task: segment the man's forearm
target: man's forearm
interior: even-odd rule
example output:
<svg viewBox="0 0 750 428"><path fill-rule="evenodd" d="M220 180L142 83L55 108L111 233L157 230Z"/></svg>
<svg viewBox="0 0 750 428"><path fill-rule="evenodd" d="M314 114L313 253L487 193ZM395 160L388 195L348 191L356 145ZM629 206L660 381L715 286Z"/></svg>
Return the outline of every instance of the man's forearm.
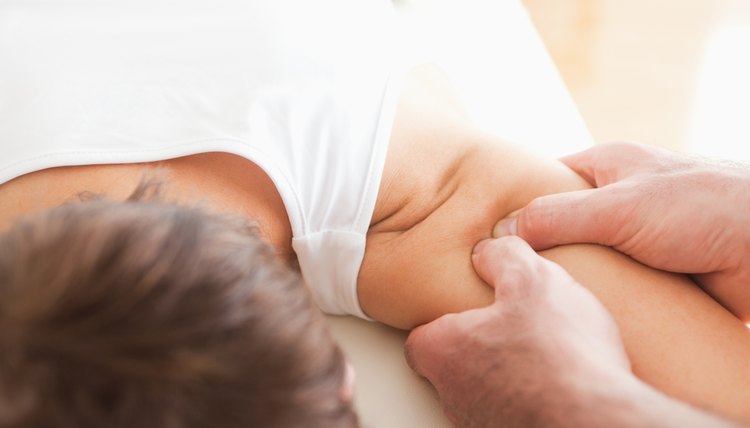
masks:
<svg viewBox="0 0 750 428"><path fill-rule="evenodd" d="M710 413L701 411L667 396L639 380L628 372L597 383L586 382L584 378L574 379L564 390L558 391L549 390L548 394L558 394L549 398L549 405L539 405L535 426L566 428L587 428L591 427L632 428L654 427L667 428L689 428L693 427L740 428L741 425L722 419Z"/></svg>

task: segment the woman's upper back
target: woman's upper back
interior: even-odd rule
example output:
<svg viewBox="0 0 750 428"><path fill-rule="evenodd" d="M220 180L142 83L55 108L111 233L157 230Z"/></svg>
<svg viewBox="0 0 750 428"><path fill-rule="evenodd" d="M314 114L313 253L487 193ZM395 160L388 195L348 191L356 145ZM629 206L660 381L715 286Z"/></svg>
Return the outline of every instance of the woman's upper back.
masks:
<svg viewBox="0 0 750 428"><path fill-rule="evenodd" d="M356 278L376 197L399 91L400 73L391 50L387 2L371 2L282 0L273 2L241 0L103 3L93 0L55 4L34 0L0 5L0 98L2 154L0 161L0 184L13 180L0 188L1 222L6 224L17 214L60 203L83 191L125 193L139 180L143 163L159 162L170 169L178 200L203 201L256 218L269 229L268 235L287 251L293 246L320 305L330 312L361 314L356 298Z"/></svg>

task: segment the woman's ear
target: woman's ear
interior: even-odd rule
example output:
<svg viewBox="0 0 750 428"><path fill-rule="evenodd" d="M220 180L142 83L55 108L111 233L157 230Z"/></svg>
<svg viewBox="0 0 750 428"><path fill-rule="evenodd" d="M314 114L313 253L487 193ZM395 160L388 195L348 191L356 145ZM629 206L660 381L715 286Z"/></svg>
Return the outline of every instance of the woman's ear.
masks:
<svg viewBox="0 0 750 428"><path fill-rule="evenodd" d="M339 391L339 395L340 399L346 402L351 402L353 398L355 384L356 382L356 373L354 368L347 360L346 364L344 380Z"/></svg>

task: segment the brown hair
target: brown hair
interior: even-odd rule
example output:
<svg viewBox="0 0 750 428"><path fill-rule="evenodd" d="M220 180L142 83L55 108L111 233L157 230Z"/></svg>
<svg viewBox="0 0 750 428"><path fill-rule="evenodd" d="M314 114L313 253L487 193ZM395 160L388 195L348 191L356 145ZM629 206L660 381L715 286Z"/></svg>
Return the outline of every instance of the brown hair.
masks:
<svg viewBox="0 0 750 428"><path fill-rule="evenodd" d="M25 427L315 427L346 427L358 425L351 404L338 396L346 372L342 354L332 341L319 311L314 307L297 273L281 263L271 249L245 221L174 204L161 203L145 196L153 193L153 186L142 185L127 202L97 199L64 205L21 220L0 238L0 426Z"/></svg>

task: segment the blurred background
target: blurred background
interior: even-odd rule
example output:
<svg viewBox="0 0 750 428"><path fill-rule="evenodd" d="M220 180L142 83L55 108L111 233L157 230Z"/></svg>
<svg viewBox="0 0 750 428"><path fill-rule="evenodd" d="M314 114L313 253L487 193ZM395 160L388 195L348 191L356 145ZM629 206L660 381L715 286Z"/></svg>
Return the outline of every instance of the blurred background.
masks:
<svg viewBox="0 0 750 428"><path fill-rule="evenodd" d="M452 13L474 14L478 22L494 11L502 10L497 4L520 1L537 29L590 132L596 142L619 140L639 141L679 150L729 158L750 160L750 0L394 0L403 9L440 9L449 23ZM447 28L457 37L473 30L469 28Z"/></svg>
<svg viewBox="0 0 750 428"><path fill-rule="evenodd" d="M523 0L528 11L563 78L594 139L598 142L613 140L634 140L676 149L726 157L750 159L750 0Z"/></svg>

